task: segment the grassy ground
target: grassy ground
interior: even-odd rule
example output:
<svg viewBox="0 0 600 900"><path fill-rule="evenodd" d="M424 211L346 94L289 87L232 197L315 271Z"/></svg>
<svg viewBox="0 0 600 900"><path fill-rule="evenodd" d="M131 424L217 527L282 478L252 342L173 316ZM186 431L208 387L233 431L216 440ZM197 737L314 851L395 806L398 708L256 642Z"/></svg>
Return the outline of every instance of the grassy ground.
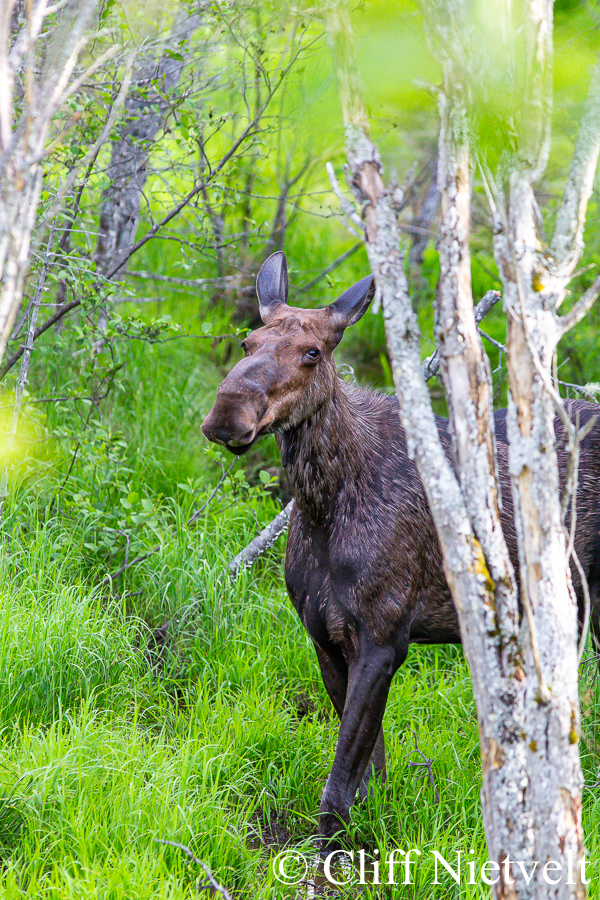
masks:
<svg viewBox="0 0 600 900"><path fill-rule="evenodd" d="M304 887L284 887L274 876L272 860L285 847L314 858L319 798L332 761L337 727L308 639L286 597L282 576L283 540L253 570L232 583L226 575L227 561L274 515L277 505L251 467L241 478L233 472L194 529L184 525L191 511L207 499L221 472L219 459L205 456L198 428L220 375L190 350L138 347L128 350L119 388L106 402L102 423L77 432L75 418L61 438L62 411L53 406L41 425L58 436L39 466L16 481L3 525L4 551L0 556L0 896L4 898L190 898L198 895L199 866L166 840L186 845L237 898L307 897ZM439 898L489 896L483 886L456 885L442 868L434 886L433 849L455 867L458 851L483 863L486 858L479 803L480 769L476 722L468 672L460 647L414 648L394 683L385 719L390 780L354 811L351 829L355 845L383 858L395 847L422 851L413 888L363 887L340 888L340 896ZM598 781L597 729L598 691L582 669L586 742L582 750L586 783ZM600 790L584 791L585 838L592 863L599 859ZM130 560L160 544L161 550L110 582L104 577L124 564L126 542ZM415 734L421 751L430 759L439 803L414 750ZM600 898L600 866L592 864L590 896ZM272 462L269 448L252 462L256 471ZM66 472L79 443L76 460L65 483Z"/></svg>

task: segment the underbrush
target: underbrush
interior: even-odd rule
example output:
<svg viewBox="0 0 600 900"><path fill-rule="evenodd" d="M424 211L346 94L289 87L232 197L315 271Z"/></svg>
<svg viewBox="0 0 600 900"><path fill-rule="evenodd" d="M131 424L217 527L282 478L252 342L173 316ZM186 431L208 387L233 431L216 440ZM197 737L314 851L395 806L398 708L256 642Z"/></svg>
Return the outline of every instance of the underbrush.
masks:
<svg viewBox="0 0 600 900"><path fill-rule="evenodd" d="M306 885L286 886L276 879L272 862L286 847L304 855L313 881L319 800L334 754L337 723L324 689L310 642L287 598L282 577L283 538L250 570L231 580L227 563L281 508L273 475L272 443L228 471L230 460L206 449L199 428L220 374L190 350L129 347L120 389L106 400L101 421L85 427L53 405L43 423L52 449L44 463L19 472L3 517L0 563L0 896L8 898L193 898L207 879L179 844L204 863L235 898L305 897ZM378 886L371 866L363 885L338 888L337 897L389 897L410 889L413 898L485 897L483 886L456 885L444 869L434 885L433 849L455 867L457 858L487 860L481 817L478 730L468 671L460 647L413 648L394 680L385 720L389 779L353 810L350 841L371 860L386 859L394 848L421 850L413 888ZM584 823L592 883L589 896L598 898L600 809L598 725L599 691L593 662L582 665L584 798ZM186 522L207 503L194 525Z"/></svg>
<svg viewBox="0 0 600 900"><path fill-rule="evenodd" d="M112 597L102 589L68 577L78 568L77 547L66 548L62 526L50 518L27 542L11 537L16 562L5 562L1 574L2 607L0 657L0 852L3 868L1 895L6 898L193 897L200 870L183 851L160 840L186 845L237 898L304 896L301 889L278 884L269 861L286 846L315 858L316 810L333 755L337 727L306 635L289 603L281 579L281 546L234 583L224 573L235 542L219 518L206 519L185 541L175 539L168 552L131 577L131 587L147 582L147 605L171 618L162 631L132 612L141 595ZM467 858L486 859L479 800L480 770L476 720L467 667L459 647L414 648L395 679L385 721L390 776L353 815L351 833L354 846L385 859L394 847L421 849L414 897L485 896L480 888L457 887L447 873L434 886L433 849L455 866L458 850ZM594 741L598 688L589 677L584 686L584 769L590 786L598 779L598 762ZM587 846L591 861L598 855L599 792L597 787L584 791ZM340 896L393 896L393 888L367 886L340 889ZM430 759L434 786L427 776L424 758ZM593 866L590 897L597 896ZM238 511L241 541L247 537Z"/></svg>

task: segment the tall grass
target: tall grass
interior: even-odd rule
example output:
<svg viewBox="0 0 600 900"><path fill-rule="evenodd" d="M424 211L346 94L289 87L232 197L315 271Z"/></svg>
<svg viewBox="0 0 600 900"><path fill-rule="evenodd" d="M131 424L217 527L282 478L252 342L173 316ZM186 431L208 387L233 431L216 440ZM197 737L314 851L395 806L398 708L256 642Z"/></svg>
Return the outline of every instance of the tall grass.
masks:
<svg viewBox="0 0 600 900"><path fill-rule="evenodd" d="M8 898L193 898L204 873L180 850L159 840L185 844L237 898L303 897L306 889L279 884L270 863L285 846L314 858L319 799L333 756L338 724L323 687L310 642L287 598L282 577L283 540L234 583L226 574L228 561L276 512L278 500L253 486L252 470L272 462L271 450L256 455L243 479L230 479L192 529L185 524L191 512L207 499L221 473L220 462L205 456L198 426L220 374L191 348L176 343L175 348L129 347L120 390L105 402L102 429L78 453L65 485L75 443L56 445L54 465L15 484L2 528L3 550L0 559L0 896ZM420 848L422 854L412 888L369 885L339 888L337 896L440 898L489 896L485 886L456 885L447 874L434 884L433 849L454 865L458 851L483 863L486 857L479 796L480 772L477 725L468 671L460 647L413 648L394 681L385 719L390 778L353 810L350 832L355 847L384 858L394 848ZM598 685L588 664L581 669L584 716L583 764L587 785L598 782ZM592 882L589 897L599 898L600 788L584 790L584 821ZM100 539L120 522L138 551L158 545L159 551L110 580L127 559L122 535L112 548ZM430 763L440 803L415 750L415 739ZM142 517L137 524L121 501L133 496ZM53 408L45 421L49 433L61 417ZM118 435L120 456L110 455ZM142 498L152 510L143 518Z"/></svg>

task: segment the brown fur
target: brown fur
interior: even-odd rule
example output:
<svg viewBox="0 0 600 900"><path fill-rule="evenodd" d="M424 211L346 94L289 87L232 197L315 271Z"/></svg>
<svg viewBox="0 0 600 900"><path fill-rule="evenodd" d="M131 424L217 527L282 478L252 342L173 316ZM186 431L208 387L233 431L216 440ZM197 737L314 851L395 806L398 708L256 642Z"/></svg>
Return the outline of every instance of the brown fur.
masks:
<svg viewBox="0 0 600 900"><path fill-rule="evenodd" d="M443 571L440 546L419 474L410 460L395 398L350 386L339 379L332 355L346 325L357 320L369 304L368 283L362 295L354 288L325 310L297 310L276 299L260 309L268 324L245 340L247 358L238 363L220 386L214 407L202 426L206 436L242 453L263 433L274 431L296 503L290 520L285 569L286 585L295 607L313 641L327 690L341 720L336 759L322 799L320 827L328 841L347 817L358 786L364 792L371 772L385 776L382 722L391 677L404 660L410 643L460 642L457 615ZM589 579L594 605L591 627L598 632L598 586L600 582L600 418L582 445L577 503L576 552ZM519 570L508 465L505 411L496 412L497 457L502 507L502 525L514 569ZM569 414L584 424L600 407L579 401L569 401ZM438 434L449 460L453 458L447 420L437 418ZM566 463L562 427L557 419L559 470L563 482ZM580 602L583 588L573 565L573 580ZM312 351L319 351L316 361L306 355Z"/></svg>

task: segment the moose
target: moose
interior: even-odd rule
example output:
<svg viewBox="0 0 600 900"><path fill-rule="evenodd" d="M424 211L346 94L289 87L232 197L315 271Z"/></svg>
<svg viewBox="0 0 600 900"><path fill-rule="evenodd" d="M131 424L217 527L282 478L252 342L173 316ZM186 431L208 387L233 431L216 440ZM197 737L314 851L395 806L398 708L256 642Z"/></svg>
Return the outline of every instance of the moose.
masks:
<svg viewBox="0 0 600 900"><path fill-rule="evenodd" d="M289 524L285 569L286 588L299 616L312 639L325 687L341 722L335 758L320 804L319 828L326 847L347 821L357 793L364 799L372 776L386 779L383 718L392 677L407 657L409 644L460 643L458 617L444 574L440 547L420 476L408 453L396 398L350 385L339 378L332 354L348 328L364 315L374 295L374 279L368 275L324 309L302 309L289 306L286 256L279 250L264 262L256 279L260 313L264 326L251 333L242 343L245 354L219 386L214 406L201 426L205 437L241 455L262 435L274 433L295 501ZM592 601L591 632L600 636L600 416L581 444L576 513L575 549L588 580ZM502 507L502 524L513 566L519 568L508 466L506 410L495 413L496 444ZM600 412L599 405L569 400L569 414L582 425ZM561 478L564 482L567 457L561 422L555 424ZM437 417L439 437L450 462L453 454L448 421ZM578 572L572 567L573 582L581 609L583 592Z"/></svg>

